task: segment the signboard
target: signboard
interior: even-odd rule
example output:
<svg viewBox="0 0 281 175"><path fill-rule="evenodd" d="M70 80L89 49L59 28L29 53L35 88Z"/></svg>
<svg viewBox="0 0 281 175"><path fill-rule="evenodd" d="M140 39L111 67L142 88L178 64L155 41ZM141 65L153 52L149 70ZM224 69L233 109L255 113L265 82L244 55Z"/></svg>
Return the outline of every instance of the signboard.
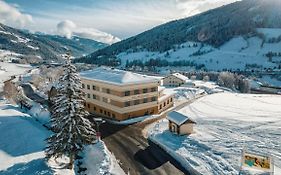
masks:
<svg viewBox="0 0 281 175"><path fill-rule="evenodd" d="M260 155L252 153L246 152L248 151L243 151L242 157L242 161L241 163L242 167L250 168L258 170L261 170L267 172L273 172L273 167L272 158L270 156L264 155Z"/></svg>

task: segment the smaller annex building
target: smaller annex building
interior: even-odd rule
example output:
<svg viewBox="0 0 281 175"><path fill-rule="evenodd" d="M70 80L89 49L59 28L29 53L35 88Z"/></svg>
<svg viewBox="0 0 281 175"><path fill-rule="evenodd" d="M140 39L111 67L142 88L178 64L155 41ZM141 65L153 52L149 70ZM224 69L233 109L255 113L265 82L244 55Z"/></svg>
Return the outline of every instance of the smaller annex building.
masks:
<svg viewBox="0 0 281 175"><path fill-rule="evenodd" d="M163 86L172 87L178 87L185 84L187 81L188 83L189 78L179 73L174 73L172 74L171 74L163 78Z"/></svg>
<svg viewBox="0 0 281 175"><path fill-rule="evenodd" d="M169 121L169 128L170 132L174 133L178 135L188 135L193 133L193 127L196 122L187 116L175 111L173 111L167 114L167 118Z"/></svg>

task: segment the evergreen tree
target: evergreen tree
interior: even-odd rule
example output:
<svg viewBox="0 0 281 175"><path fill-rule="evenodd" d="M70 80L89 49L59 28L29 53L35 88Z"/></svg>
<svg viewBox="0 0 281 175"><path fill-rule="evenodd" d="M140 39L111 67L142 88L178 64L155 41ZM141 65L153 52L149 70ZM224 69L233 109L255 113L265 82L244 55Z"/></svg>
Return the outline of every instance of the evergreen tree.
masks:
<svg viewBox="0 0 281 175"><path fill-rule="evenodd" d="M88 112L84 108L84 102L81 81L77 73L75 66L71 64L71 63L68 59L66 64L63 68L65 73L59 78L58 92L54 99L54 103L51 109L52 119L51 117L52 126L54 134L50 136L47 140L48 145L45 150L47 159L52 157L56 158L60 157L64 155L70 157L69 167L67 168L73 169L74 160L85 144L91 144L95 139L95 131L90 121L84 117L88 116Z"/></svg>

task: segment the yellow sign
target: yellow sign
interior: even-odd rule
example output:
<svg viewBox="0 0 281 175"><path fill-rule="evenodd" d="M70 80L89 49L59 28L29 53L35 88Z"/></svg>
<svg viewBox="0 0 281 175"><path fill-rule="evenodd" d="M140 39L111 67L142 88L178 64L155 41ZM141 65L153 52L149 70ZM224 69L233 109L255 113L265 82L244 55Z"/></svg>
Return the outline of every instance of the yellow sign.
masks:
<svg viewBox="0 0 281 175"><path fill-rule="evenodd" d="M257 154L248 153L244 151L242 157L242 166L246 167L251 168L262 170L267 172L271 172L273 167L272 166L271 157L269 156L255 155Z"/></svg>

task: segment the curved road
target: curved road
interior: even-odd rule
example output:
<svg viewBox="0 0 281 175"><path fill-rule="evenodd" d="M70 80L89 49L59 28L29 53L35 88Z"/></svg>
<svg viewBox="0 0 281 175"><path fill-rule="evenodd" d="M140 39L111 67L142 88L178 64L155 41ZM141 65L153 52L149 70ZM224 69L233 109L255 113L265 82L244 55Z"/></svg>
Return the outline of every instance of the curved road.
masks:
<svg viewBox="0 0 281 175"><path fill-rule="evenodd" d="M100 127L102 138L108 148L115 156L120 161L119 163L122 168L126 173L129 171L131 175L177 175L190 174L182 167L168 154L156 145L154 143L150 142L143 136L142 131L145 127L154 122L166 116L167 112L158 118L143 122L138 123L131 125L119 125L108 123L102 124ZM200 97L181 104L174 109L177 110L191 103Z"/></svg>

